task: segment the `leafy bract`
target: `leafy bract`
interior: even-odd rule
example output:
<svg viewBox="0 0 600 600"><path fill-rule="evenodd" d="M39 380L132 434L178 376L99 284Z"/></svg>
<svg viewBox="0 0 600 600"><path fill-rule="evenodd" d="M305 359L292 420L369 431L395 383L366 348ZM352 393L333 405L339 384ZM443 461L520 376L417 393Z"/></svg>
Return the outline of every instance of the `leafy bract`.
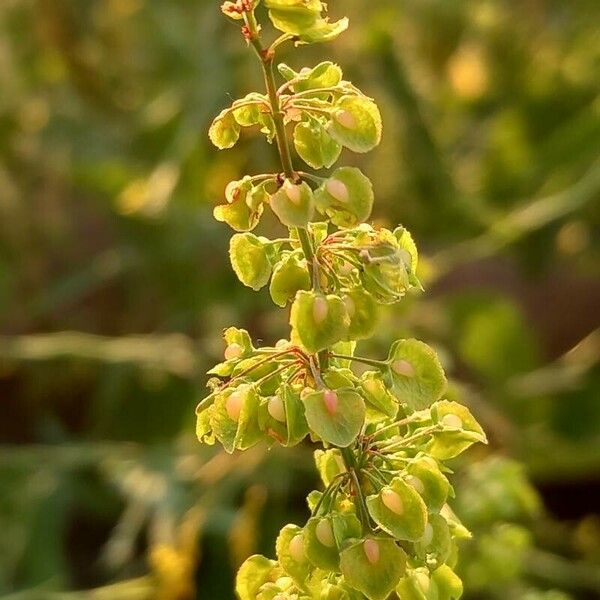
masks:
<svg viewBox="0 0 600 600"><path fill-rule="evenodd" d="M362 427L365 417L365 405L361 396L352 389L324 390L311 393L303 398L306 416L310 429L326 442L341 447L346 447L354 442Z"/></svg>
<svg viewBox="0 0 600 600"><path fill-rule="evenodd" d="M406 554L394 541L388 538L368 538L359 541L342 551L340 561L341 571L349 585L361 592L370 600L385 600L396 586L405 572Z"/></svg>
<svg viewBox="0 0 600 600"><path fill-rule="evenodd" d="M331 121L328 126L328 133L344 147L358 153L366 153L378 145L381 139L382 128L381 117L379 110L373 101L363 96L344 95L335 103Z"/></svg>
<svg viewBox="0 0 600 600"><path fill-rule="evenodd" d="M231 263L234 270L240 281L245 285L255 290L258 290L268 283L271 273L271 266L267 254L265 244L268 240L256 236L251 233L242 233L232 236L230 242L230 247L229 251Z"/></svg>
<svg viewBox="0 0 600 600"><path fill-rule="evenodd" d="M312 354L336 343L345 337L349 324L349 319L345 305L341 297L309 291L299 291L292 305L290 323L292 328L291 337L293 342L300 345Z"/></svg>
<svg viewBox="0 0 600 600"><path fill-rule="evenodd" d="M240 132L240 127L238 123L235 119L230 109L225 109L214 119L209 129L209 135L210 139L215 146L220 149L225 149L233 147L239 138Z"/></svg>
<svg viewBox="0 0 600 600"><path fill-rule="evenodd" d="M270 203L272 209L283 225L290 227L306 227L308 223L312 218L314 213L314 202L313 193L310 187L304 182L296 184L287 179L283 185L276 193L271 196Z"/></svg>
<svg viewBox="0 0 600 600"><path fill-rule="evenodd" d="M427 522L427 508L419 493L401 478L396 477L378 493L367 498L367 507L372 518L382 529L397 539L412 541L417 541L423 536Z"/></svg>
<svg viewBox="0 0 600 600"><path fill-rule="evenodd" d="M394 343L390 350L388 361L393 383L393 390L398 399L413 410L419 410L427 407L439 400L446 388L446 379L444 371L434 350L426 344L416 339L403 339Z"/></svg>
<svg viewBox="0 0 600 600"><path fill-rule="evenodd" d="M315 194L315 201L318 210L329 217L333 223L341 227L351 227L367 220L370 216L374 200L374 196L371 182L357 167L340 167L318 188Z"/></svg>

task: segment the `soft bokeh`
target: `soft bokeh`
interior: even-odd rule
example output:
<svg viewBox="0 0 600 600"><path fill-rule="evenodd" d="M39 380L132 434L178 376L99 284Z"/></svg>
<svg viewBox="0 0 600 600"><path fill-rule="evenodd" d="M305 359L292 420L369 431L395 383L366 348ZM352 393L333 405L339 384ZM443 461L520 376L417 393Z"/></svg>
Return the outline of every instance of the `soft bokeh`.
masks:
<svg viewBox="0 0 600 600"><path fill-rule="evenodd" d="M273 170L277 156L259 135L247 134L233 152L216 153L205 135L212 116L231 100L261 86L259 69L235 28L221 16L217 0L4 0L0 1L0 546L0 597L9 599L230 600L233 572L251 552L273 553L274 535L284 523L306 520L305 494L317 484L309 444L293 450L257 448L231 457L198 445L194 436L194 406L203 392L207 367L222 355L221 329L234 324L271 343L287 331L287 314L272 307L266 292L254 293L238 284L227 260L228 228L211 217L227 182L245 173ZM365 351L378 354L395 338L409 332L439 348L454 389L488 430L490 448L473 450L456 467L456 510L476 536L464 547L460 570L470 599L555 600L597 598L600 593L600 235L600 99L600 6L596 0L330 0L330 13L351 18L351 29L334 44L283 50L281 58L297 68L331 58L382 107L385 131L382 146L367 157L344 156L345 163L358 164L376 183L375 223L406 225L420 245L426 291L386 315L380 333ZM263 232L276 228L274 220L265 219Z"/></svg>

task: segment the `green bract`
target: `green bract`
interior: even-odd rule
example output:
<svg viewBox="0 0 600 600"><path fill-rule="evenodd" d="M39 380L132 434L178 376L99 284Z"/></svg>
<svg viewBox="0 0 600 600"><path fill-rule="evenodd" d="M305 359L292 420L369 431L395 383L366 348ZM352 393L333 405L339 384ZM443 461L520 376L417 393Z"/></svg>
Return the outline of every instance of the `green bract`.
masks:
<svg viewBox="0 0 600 600"><path fill-rule="evenodd" d="M290 320L292 331L292 341L300 345L310 353L314 353L334 344L344 338L349 326L349 319L345 305L342 299L338 296L305 291L299 291L292 305Z"/></svg>
<svg viewBox="0 0 600 600"><path fill-rule="evenodd" d="M359 169L352 167L340 167L319 187L315 194L315 201L318 210L329 217L333 223L341 227L351 227L368 219L371 213L374 197L371 182Z"/></svg>
<svg viewBox="0 0 600 600"><path fill-rule="evenodd" d="M379 144L383 128L377 104L344 78L340 66L328 61L297 71L281 63L277 68L284 81L276 82L274 68L278 47L287 42L302 44L332 40L348 26L346 17L330 23L322 0L263 0L273 26L283 33L269 46L263 41L266 34L255 10L260 0L226 0L221 10L242 28L242 34L261 62L266 90L245 95L220 113L210 126L209 137L218 148L229 148L237 142L241 127L258 126L279 153L282 163L271 173L247 175L226 185L226 203L215 208L214 215L238 232L231 237L229 252L232 266L241 283L257 291L267 285L274 304L290 308L290 336L271 345L254 345L247 330L227 328L223 359L208 371L208 393L197 406L196 436L204 444L219 442L227 452L242 451L262 442L267 445L319 444L313 455L323 487L308 494L306 525L285 525L276 541L276 562L255 554L244 562L235 581L238 600L458 600L463 585L454 572L458 540L471 536L447 503L454 494L442 462L458 455L473 443L486 441L483 431L467 407L443 399L447 379L434 349L413 338L395 341L385 361L356 354L357 341L371 337L377 329L380 306L397 304L412 289L422 289L417 275L418 255L414 239L402 226L392 230L369 225L374 199L372 183L357 167L341 166L324 177L296 170L291 149L312 169L332 168L344 147L362 154ZM266 204L288 231L272 240L249 233L258 225ZM323 220L312 222L316 210Z"/></svg>
<svg viewBox="0 0 600 600"><path fill-rule="evenodd" d="M361 396L353 390L337 389L339 390L327 390L310 393L303 398L306 418L311 429L325 442L341 447L348 447L356 438L365 420L365 405Z"/></svg>
<svg viewBox="0 0 600 600"><path fill-rule="evenodd" d="M314 213L314 200L311 188L305 183L295 184L289 180L286 180L283 185L276 193L271 196L270 205L273 211L277 216L283 225L290 227L306 227L308 223L312 218Z"/></svg>
<svg viewBox="0 0 600 600"><path fill-rule="evenodd" d="M341 554L340 568L347 582L354 588L363 593L371 600L385 600L395 588L405 571L406 555L404 551L396 545L393 540L386 538L369 538L359 541L346 549Z"/></svg>
<svg viewBox="0 0 600 600"><path fill-rule="evenodd" d="M427 508L419 493L411 486L398 477L376 494L367 498L367 504L370 514L376 523L385 531L399 540L417 541L423 536L427 522Z"/></svg>
<svg viewBox="0 0 600 600"><path fill-rule="evenodd" d="M255 290L258 290L268 283L271 272L271 266L269 262L265 245L268 240L259 238L251 233L235 234L230 241L230 248L229 253L232 266L237 276L243 284Z"/></svg>
<svg viewBox="0 0 600 600"><path fill-rule="evenodd" d="M274 268L269 290L274 303L283 308L289 301L293 300L299 290L309 290L311 286L310 276L308 270L305 260L300 258L297 254L288 254Z"/></svg>
<svg viewBox="0 0 600 600"><path fill-rule="evenodd" d="M446 388L446 379L443 369L435 352L426 344L414 339L398 340L392 345L388 359L389 367L393 382L394 393L399 400L415 411L431 405L441 397Z"/></svg>
<svg viewBox="0 0 600 600"><path fill-rule="evenodd" d="M338 159L342 149L341 145L330 136L321 122L316 119L311 119L299 123L295 126L293 139L296 150L301 158L310 166L316 169L327 167L331 167Z"/></svg>
<svg viewBox="0 0 600 600"><path fill-rule="evenodd" d="M239 138L240 130L239 124L235 119L231 110L227 109L221 112L214 120L209 130L209 136L213 144L220 149L225 149L233 147Z"/></svg>
<svg viewBox="0 0 600 600"><path fill-rule="evenodd" d="M364 97L347 95L340 98L335 104L331 120L328 126L328 133L343 146L357 153L365 153L377 146L381 140L382 126L379 110L373 101Z"/></svg>

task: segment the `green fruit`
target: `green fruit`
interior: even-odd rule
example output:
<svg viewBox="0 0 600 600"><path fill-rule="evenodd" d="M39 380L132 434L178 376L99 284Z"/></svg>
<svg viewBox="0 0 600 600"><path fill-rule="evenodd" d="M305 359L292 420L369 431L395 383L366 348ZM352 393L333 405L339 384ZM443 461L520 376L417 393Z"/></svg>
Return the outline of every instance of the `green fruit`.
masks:
<svg viewBox="0 0 600 600"><path fill-rule="evenodd" d="M344 302L340 297L309 291L299 291L292 305L290 323L292 328L291 337L293 343L300 345L310 353L315 353L332 345L346 337L350 322Z"/></svg>
<svg viewBox="0 0 600 600"><path fill-rule="evenodd" d="M352 444L360 432L365 420L365 405L361 396L352 389L324 390L310 393L303 398L306 418L310 429L326 442L339 447L346 447Z"/></svg>
<svg viewBox="0 0 600 600"><path fill-rule="evenodd" d="M362 96L347 95L342 97L335 103L331 121L328 125L328 133L343 146L357 153L366 153L378 145L381 139L382 125L379 110L374 102Z"/></svg>
<svg viewBox="0 0 600 600"><path fill-rule="evenodd" d="M359 169L352 167L341 167L334 172L318 189L315 193L315 202L318 210L329 217L333 223L341 227L352 227L367 220L370 216L374 200L374 196L371 182Z"/></svg>
<svg viewBox="0 0 600 600"><path fill-rule="evenodd" d="M271 196L270 205L272 209L283 225L290 227L306 227L313 217L314 213L314 202L313 193L310 187L304 182L296 184L287 179L282 186L276 193Z"/></svg>
<svg viewBox="0 0 600 600"><path fill-rule="evenodd" d="M406 554L394 541L388 538L369 538L359 541L341 552L340 567L342 573L348 584L371 600L385 600L398 584L405 571Z"/></svg>
<svg viewBox="0 0 600 600"><path fill-rule="evenodd" d="M258 290L268 283L271 273L271 266L267 254L265 243L267 240L259 238L251 233L241 233L233 236L230 241L230 246L229 253L232 266L240 281L245 285L255 290Z"/></svg>

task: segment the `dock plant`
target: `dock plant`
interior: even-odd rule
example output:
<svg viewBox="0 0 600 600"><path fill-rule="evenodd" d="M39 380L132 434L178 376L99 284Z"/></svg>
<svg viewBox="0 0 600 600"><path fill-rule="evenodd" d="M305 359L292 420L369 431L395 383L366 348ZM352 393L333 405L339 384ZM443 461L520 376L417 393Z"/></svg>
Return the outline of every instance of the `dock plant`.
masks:
<svg viewBox="0 0 600 600"><path fill-rule="evenodd" d="M375 334L381 305L395 305L413 290L420 290L417 248L410 233L401 226L391 230L369 224L374 198L373 183L357 167L335 166L344 148L355 153L368 153L380 143L383 122L376 102L343 76L342 68L329 60L297 71L277 61L277 52L283 44L301 45L333 41L348 28L348 18L330 19L321 0L239 0L223 2L222 13L238 26L246 43L257 55L266 87L235 101L217 115L209 129L210 140L221 150L233 147L244 128L256 127L277 148L281 163L270 173L247 175L226 185L225 202L215 208L214 217L234 229L229 251L231 264L241 283L255 291L267 287L273 302L289 313L290 335L270 346L257 345L246 330L230 327L224 333L224 359L209 371L209 393L197 407L197 436L205 444L219 442L228 453L246 450L257 444L293 446L302 442L315 444L314 457L323 487L308 494L306 523L286 525L277 537L274 560L257 554L248 558L237 573L236 592L240 600L448 600L460 598L463 585L453 569L457 560L457 541L470 535L447 503L454 493L446 463L486 436L466 406L445 398L447 379L435 350L417 339L394 339L386 356L377 359L356 354L356 343ZM271 210L286 231L284 238L269 239L253 233L265 211ZM276 33L268 44L263 25L268 19Z"/></svg>

